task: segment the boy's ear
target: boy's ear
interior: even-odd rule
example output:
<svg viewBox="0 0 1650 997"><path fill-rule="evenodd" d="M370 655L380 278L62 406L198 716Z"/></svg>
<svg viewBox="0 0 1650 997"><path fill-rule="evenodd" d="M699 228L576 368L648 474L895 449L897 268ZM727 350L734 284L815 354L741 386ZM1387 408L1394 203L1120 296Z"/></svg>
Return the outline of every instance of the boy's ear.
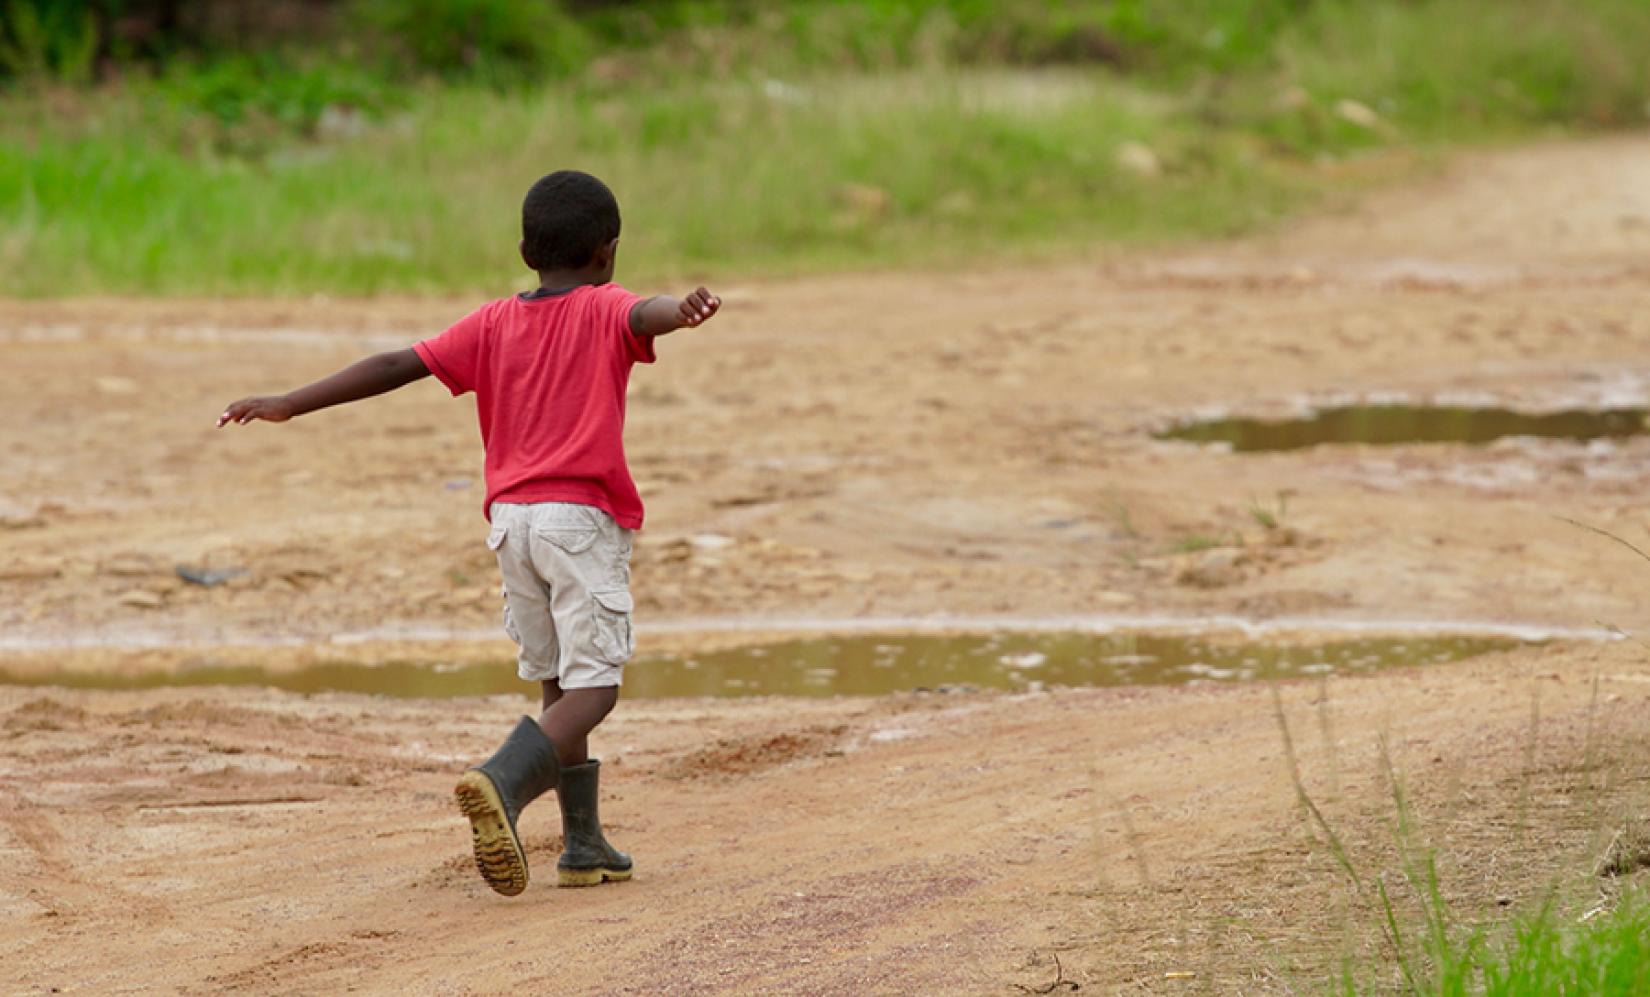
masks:
<svg viewBox="0 0 1650 997"><path fill-rule="evenodd" d="M599 268L604 269L612 266L615 260L619 240L617 237L597 249L593 262Z"/></svg>
<svg viewBox="0 0 1650 997"><path fill-rule="evenodd" d="M525 240L524 238L518 242L518 249L522 260L529 270L538 270L538 268L533 260L529 257Z"/></svg>

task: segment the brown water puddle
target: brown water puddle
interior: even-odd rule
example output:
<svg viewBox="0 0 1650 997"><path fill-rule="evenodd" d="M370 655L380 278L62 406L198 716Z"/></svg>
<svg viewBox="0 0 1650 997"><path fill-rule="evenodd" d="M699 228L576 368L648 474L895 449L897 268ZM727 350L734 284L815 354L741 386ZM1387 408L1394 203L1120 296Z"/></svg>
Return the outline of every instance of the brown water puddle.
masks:
<svg viewBox="0 0 1650 997"><path fill-rule="evenodd" d="M1422 443L1482 444L1506 437L1537 437L1581 441L1642 435L1649 431L1646 409L1628 408L1527 413L1503 408L1435 406L1391 404L1349 406L1323 409L1303 418L1276 420L1231 418L1185 423L1157 434L1157 438L1206 443L1226 443L1236 452L1286 451L1324 444L1392 445Z"/></svg>
<svg viewBox="0 0 1650 997"><path fill-rule="evenodd" d="M641 658L625 669L625 695L632 698L869 695L921 689L986 688L1014 690L1051 686L1113 686L1230 682L1366 673L1385 668L1436 664L1527 645L1525 641L1499 637L1454 637L1362 638L1312 645L1219 642L1195 637L1146 634L1004 633L992 635L914 636L854 636L781 642L678 658ZM537 688L517 679L512 662L449 667L438 663L328 664L285 673L254 667L197 667L178 672L131 675L71 672L12 675L0 670L0 684L107 689L232 685L273 687L302 693L349 692L405 697L458 697L516 693L537 696Z"/></svg>

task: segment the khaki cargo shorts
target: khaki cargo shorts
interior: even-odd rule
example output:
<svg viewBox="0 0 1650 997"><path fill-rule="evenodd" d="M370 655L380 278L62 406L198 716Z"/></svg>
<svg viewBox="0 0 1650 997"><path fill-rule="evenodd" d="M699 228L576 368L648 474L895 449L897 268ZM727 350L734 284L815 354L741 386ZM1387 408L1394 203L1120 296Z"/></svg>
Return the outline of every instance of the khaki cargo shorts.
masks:
<svg viewBox="0 0 1650 997"><path fill-rule="evenodd" d="M618 526L606 512L591 506L554 502L529 504L496 503L490 508L492 528L486 543L496 554L503 581L505 632L519 645L518 674L526 681L557 681L563 689L595 688L621 685L622 667L635 650L631 616L633 606L629 583L633 531Z"/></svg>

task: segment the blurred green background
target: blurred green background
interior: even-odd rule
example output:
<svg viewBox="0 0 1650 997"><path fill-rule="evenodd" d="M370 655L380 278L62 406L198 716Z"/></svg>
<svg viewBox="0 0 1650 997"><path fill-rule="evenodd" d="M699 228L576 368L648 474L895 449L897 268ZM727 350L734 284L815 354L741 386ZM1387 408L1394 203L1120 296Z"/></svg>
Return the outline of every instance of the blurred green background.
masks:
<svg viewBox="0 0 1650 997"><path fill-rule="evenodd" d="M519 199L533 179L554 168L584 168L610 181L626 213L621 276L629 281L1039 258L1097 244L1153 243L1242 232L1337 193L1415 173L1450 147L1643 124L1650 104L1650 3L1645 0L1133 0L1064 3L919 0L858 2L394 0L8 0L0 15L0 295L498 292L526 281L515 253Z"/></svg>

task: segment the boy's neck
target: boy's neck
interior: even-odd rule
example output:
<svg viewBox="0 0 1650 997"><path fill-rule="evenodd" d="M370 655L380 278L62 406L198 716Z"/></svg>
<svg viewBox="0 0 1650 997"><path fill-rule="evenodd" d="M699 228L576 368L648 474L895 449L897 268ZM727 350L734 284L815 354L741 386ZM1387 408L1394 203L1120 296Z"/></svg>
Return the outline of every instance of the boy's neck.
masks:
<svg viewBox="0 0 1650 997"><path fill-rule="evenodd" d="M605 274L594 272L586 268L577 269L538 270L539 288L533 293L537 296L560 294L582 286L603 284L609 279Z"/></svg>

